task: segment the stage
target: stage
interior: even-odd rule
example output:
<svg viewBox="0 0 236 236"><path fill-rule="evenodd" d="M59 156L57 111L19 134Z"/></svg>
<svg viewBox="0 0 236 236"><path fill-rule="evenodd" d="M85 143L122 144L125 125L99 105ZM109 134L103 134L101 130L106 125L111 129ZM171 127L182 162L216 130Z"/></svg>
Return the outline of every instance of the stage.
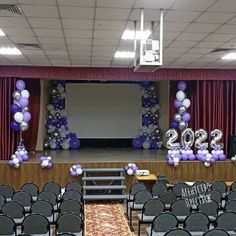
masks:
<svg viewBox="0 0 236 236"><path fill-rule="evenodd" d="M139 169L148 169L152 173L163 176L167 176L169 181L188 181L205 180L211 182L217 180L232 181L236 180L236 165L231 162L231 160L222 161L218 161L215 165L208 168L204 167L203 163L196 161L184 161L180 162L179 166L175 168L169 166L166 162L165 158L167 151L166 149L156 150L137 150L130 148L81 148L80 150L60 151L51 151L30 153L30 160L22 165L19 169L15 169L8 166L7 161L0 161L0 184L11 184L17 191L24 182L35 182L41 189L46 182L51 181L58 182L62 187L66 185L66 183L74 179L81 181L81 176L77 177L71 177L69 170L72 165L79 162L85 168L106 168L123 167L130 162L135 163ZM39 163L39 157L44 154L52 156L53 168L48 170L42 169ZM127 190L134 180L134 176L126 176L126 184Z"/></svg>

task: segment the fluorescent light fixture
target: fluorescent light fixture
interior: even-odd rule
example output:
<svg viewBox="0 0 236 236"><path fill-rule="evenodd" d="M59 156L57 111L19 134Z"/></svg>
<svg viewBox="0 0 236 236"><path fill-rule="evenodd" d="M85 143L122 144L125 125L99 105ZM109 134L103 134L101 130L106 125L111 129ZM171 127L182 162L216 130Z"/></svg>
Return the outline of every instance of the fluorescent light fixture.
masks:
<svg viewBox="0 0 236 236"><path fill-rule="evenodd" d="M0 47L0 54L3 55L19 55L23 54L21 52L18 48L14 47Z"/></svg>
<svg viewBox="0 0 236 236"><path fill-rule="evenodd" d="M135 38L135 31L131 30L126 30L123 32L122 39L129 40L134 40ZM140 40L142 37L142 39L146 39L150 36L151 32L150 30L147 30L143 31L143 34L141 34L141 31L136 31L136 39Z"/></svg>
<svg viewBox="0 0 236 236"><path fill-rule="evenodd" d="M236 60L236 53L229 53L227 54L220 59L224 60Z"/></svg>
<svg viewBox="0 0 236 236"><path fill-rule="evenodd" d="M5 34L0 28L0 36L5 36Z"/></svg>
<svg viewBox="0 0 236 236"><path fill-rule="evenodd" d="M134 52L130 51L116 51L115 55L113 56L116 58L130 59L134 58L135 55Z"/></svg>

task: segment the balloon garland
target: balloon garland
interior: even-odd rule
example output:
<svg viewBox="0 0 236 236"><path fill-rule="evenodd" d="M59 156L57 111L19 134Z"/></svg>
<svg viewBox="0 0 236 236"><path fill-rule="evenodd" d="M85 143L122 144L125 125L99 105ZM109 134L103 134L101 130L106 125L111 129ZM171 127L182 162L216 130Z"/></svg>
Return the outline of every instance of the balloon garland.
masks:
<svg viewBox="0 0 236 236"><path fill-rule="evenodd" d="M81 164L78 163L78 164L73 165L70 169L70 174L73 178L74 177L81 175L83 172L83 170Z"/></svg>
<svg viewBox="0 0 236 236"><path fill-rule="evenodd" d="M28 153L24 145L22 136L22 132L26 131L29 127L29 122L31 119L31 114L29 111L29 99L30 95L29 91L25 89L26 86L24 81L19 79L16 83L16 89L13 93L12 95L13 99L13 103L10 106L10 110L13 117L13 119L10 123L11 130L15 132L19 132L20 134L20 141L13 155L11 155L11 160L9 160L9 166L16 168L19 168L21 163L25 161L28 161L29 159Z"/></svg>
<svg viewBox="0 0 236 236"><path fill-rule="evenodd" d="M128 163L124 168L124 169L128 175L132 175L135 174L138 169L138 168L135 163Z"/></svg>
<svg viewBox="0 0 236 236"><path fill-rule="evenodd" d="M160 148L162 147L161 134L158 124L158 121L160 116L158 112L160 108L160 103L159 105L157 93L153 83L148 81L145 81L140 84L141 88L142 98L142 125L141 132L140 136L137 137L132 140L132 146L137 149L143 148L144 149L155 149Z"/></svg>
<svg viewBox="0 0 236 236"><path fill-rule="evenodd" d="M71 149L79 149L80 145L80 142L75 133L70 132L68 125L66 116L65 111L65 81L55 80L51 82L50 95L50 104L47 105L48 114L47 117L47 121L45 126L47 130L47 134L48 134L44 143L44 149L62 149L66 150Z"/></svg>

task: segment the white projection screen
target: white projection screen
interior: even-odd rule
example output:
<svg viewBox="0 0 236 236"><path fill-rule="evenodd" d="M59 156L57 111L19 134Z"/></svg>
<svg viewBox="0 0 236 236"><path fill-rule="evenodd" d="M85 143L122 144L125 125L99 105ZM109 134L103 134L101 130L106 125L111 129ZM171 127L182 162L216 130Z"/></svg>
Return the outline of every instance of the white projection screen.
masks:
<svg viewBox="0 0 236 236"><path fill-rule="evenodd" d="M141 123L141 92L139 84L101 83L66 83L66 102L65 106L70 130L78 135L79 138L94 139L121 138L133 138L137 136Z"/></svg>

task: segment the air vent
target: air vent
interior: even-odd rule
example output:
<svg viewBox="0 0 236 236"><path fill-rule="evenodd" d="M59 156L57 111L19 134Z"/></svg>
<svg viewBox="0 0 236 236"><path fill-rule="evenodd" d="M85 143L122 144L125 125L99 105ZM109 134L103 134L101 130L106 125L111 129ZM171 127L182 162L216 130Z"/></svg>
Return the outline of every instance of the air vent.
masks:
<svg viewBox="0 0 236 236"><path fill-rule="evenodd" d="M38 44L23 43L16 43L16 47L20 49L40 49L40 45Z"/></svg>
<svg viewBox="0 0 236 236"><path fill-rule="evenodd" d="M4 4L0 4L0 15L5 15L6 13L8 16L10 12L10 15L21 15L21 13L20 8L15 5Z"/></svg>
<svg viewBox="0 0 236 236"><path fill-rule="evenodd" d="M215 49L212 51L210 52L213 53L218 52L231 51L236 50L236 48L232 48L234 47L230 48L219 48Z"/></svg>

